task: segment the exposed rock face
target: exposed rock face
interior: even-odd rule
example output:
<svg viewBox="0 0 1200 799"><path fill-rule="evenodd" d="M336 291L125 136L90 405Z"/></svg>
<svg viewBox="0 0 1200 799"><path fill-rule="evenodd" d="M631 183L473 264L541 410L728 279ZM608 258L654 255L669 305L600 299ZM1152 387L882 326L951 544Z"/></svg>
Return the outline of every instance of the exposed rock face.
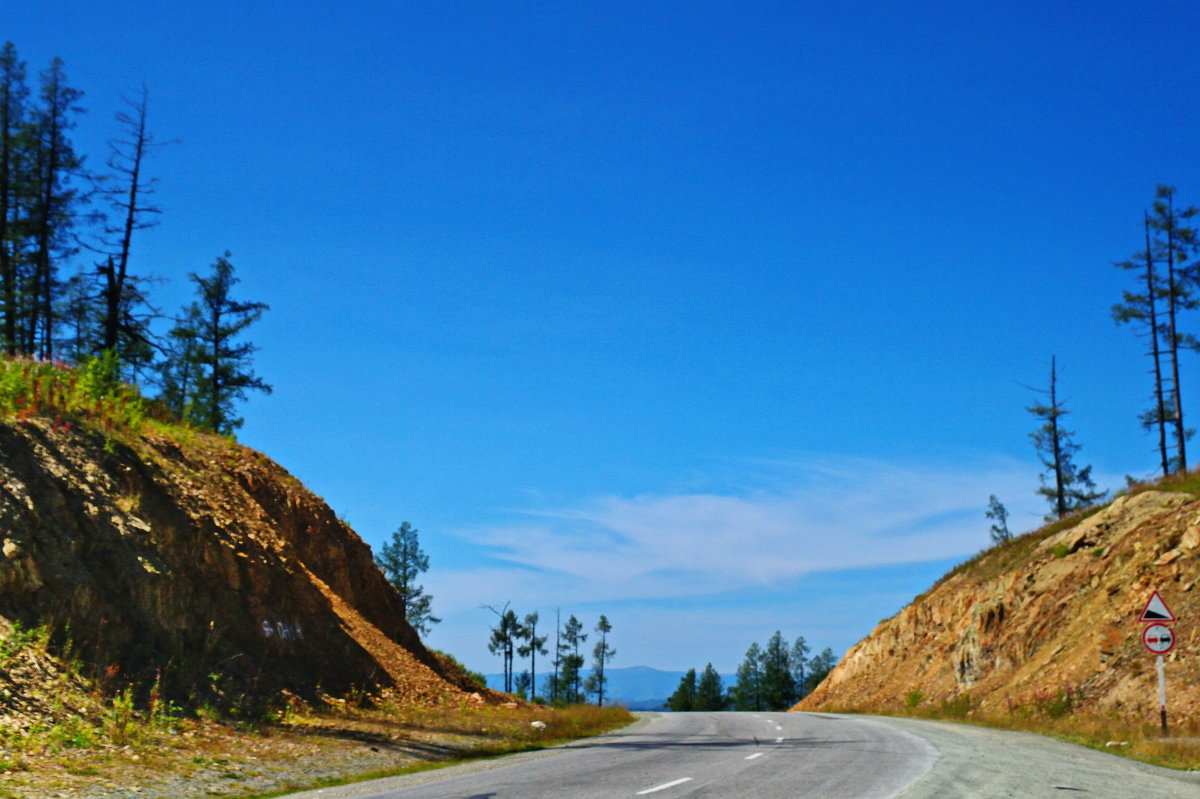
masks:
<svg viewBox="0 0 1200 799"><path fill-rule="evenodd" d="M1033 706L1057 697L1068 697L1073 704L1153 721L1158 702L1155 657L1143 647L1138 617L1155 589L1179 619L1173 626L1178 643L1166 657L1168 710L1177 717L1200 711L1200 514L1200 500L1188 494L1148 491L1120 498L1096 514L1053 534L1033 533L994 549L956 571L853 647L824 682L798 709L847 708L902 709L910 691L919 691L926 702L968 695L990 710Z"/></svg>
<svg viewBox="0 0 1200 799"><path fill-rule="evenodd" d="M197 434L189 439L152 435L106 445L103 437L89 431L58 431L45 422L0 423L0 616L29 625L45 624L68 633L76 655L95 672L150 678L161 673L166 690L182 693L208 681L211 673L242 690L267 692L285 688L303 695L389 685L410 702L467 698L481 690L467 676L427 651L404 619L398 596L375 566L368 546L285 470L262 455L219 438Z"/></svg>

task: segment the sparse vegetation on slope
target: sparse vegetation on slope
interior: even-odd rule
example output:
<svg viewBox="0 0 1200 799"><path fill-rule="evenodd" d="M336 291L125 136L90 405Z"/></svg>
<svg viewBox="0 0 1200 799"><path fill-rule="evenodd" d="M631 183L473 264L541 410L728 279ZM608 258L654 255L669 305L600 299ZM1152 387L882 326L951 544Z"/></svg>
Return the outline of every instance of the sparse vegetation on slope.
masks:
<svg viewBox="0 0 1200 799"><path fill-rule="evenodd" d="M136 387L119 381L116 357L109 353L102 357L88 358L77 366L61 362L44 362L26 358L0 358L0 416L8 420L23 421L38 418L49 420L57 427L69 430L72 425L85 424L105 433L141 431L145 421L161 409L144 399Z"/></svg>
<svg viewBox="0 0 1200 799"><path fill-rule="evenodd" d="M632 721L624 709L583 706L552 710L525 705L481 706L466 702L434 707L405 704L387 691L374 696L361 692L307 702L286 693L269 705L261 703L234 714L207 705L185 710L155 694L154 685L122 688L83 676L78 665L62 661L49 645L49 630L6 625L0 643L0 797L7 799L110 797L134 784L140 796L185 799L213 796L236 796L330 785L451 764L465 760L539 748L614 729Z"/></svg>
<svg viewBox="0 0 1200 799"><path fill-rule="evenodd" d="M1176 475L1152 485L1135 486L1108 505L1086 509L1040 529L995 545L952 570L893 618L881 622L872 634L851 649L818 690L797 707L801 709L852 710L955 719L1048 733L1108 749L1174 766L1200 767L1200 749L1191 738L1200 733L1200 639L1191 623L1200 613L1200 476ZM1171 735L1157 733L1158 709L1154 656L1143 649L1138 615L1156 589L1179 618L1177 646L1165 659Z"/></svg>

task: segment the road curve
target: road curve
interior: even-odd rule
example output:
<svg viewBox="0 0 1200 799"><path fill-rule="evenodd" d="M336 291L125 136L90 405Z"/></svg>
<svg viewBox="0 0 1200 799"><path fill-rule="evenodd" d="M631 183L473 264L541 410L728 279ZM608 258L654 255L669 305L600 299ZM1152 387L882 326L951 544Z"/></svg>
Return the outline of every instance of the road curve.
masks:
<svg viewBox="0 0 1200 799"><path fill-rule="evenodd" d="M918 736L870 721L789 713L685 713L659 715L619 732L541 753L491 762L500 766L481 770L478 764L298 794L305 799L564 799L608 799L616 797L663 799L722 797L778 799L806 796L827 799L884 799L895 795L932 766L938 753Z"/></svg>
<svg viewBox="0 0 1200 799"><path fill-rule="evenodd" d="M1034 734L982 728L963 724L873 717L877 722L892 729L918 735L937 749L941 756L933 768L898 795L900 799L943 799L951 797L1054 799L1076 796L1092 799L1200 799L1200 773L1179 771L1154 766Z"/></svg>
<svg viewBox="0 0 1200 799"><path fill-rule="evenodd" d="M1200 799L1200 776L1154 767L1034 735L915 720L805 713L685 713L653 715L622 731L549 750L422 773L294 794L293 799L670 799L793 799L800 796L816 799L982 799L1084 796L1117 799Z"/></svg>

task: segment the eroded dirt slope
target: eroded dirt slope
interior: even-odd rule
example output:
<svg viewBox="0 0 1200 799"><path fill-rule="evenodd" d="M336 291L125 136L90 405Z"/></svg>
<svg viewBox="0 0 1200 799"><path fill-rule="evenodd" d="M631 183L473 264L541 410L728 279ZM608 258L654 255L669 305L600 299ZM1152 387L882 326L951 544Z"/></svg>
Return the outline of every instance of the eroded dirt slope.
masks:
<svg viewBox="0 0 1200 799"><path fill-rule="evenodd" d="M1200 706L1200 500L1189 494L1147 491L1118 499L1109 506L1054 533L1035 532L994 549L960 568L853 647L816 691L797 707L806 710L839 708L888 709L964 696L993 709L1031 707L1055 701L1149 719L1158 705L1154 657L1143 648L1139 616L1153 590L1158 590L1179 621L1173 625L1178 643L1165 661L1170 713L1194 718Z"/></svg>
<svg viewBox="0 0 1200 799"><path fill-rule="evenodd" d="M467 676L426 650L404 619L397 595L374 564L369 549L325 504L269 458L223 439L199 434L127 436L124 444L82 429L68 430L38 420L0 424L0 617L32 626L50 624L92 675L112 680L161 678L166 692L184 696L202 687L267 693L285 689L307 696L390 685L403 701L481 701L479 689Z"/></svg>

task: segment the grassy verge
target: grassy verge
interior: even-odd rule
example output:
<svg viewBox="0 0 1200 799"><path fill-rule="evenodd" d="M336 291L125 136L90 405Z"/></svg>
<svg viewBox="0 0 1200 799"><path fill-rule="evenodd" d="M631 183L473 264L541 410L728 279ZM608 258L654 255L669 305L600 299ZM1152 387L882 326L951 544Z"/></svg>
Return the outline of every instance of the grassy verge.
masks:
<svg viewBox="0 0 1200 799"><path fill-rule="evenodd" d="M461 745L438 759L420 762L393 769L375 770L347 777L320 779L310 784L293 784L279 790L248 795L242 799L269 799L302 790L328 787L439 769L459 764L547 748L619 729L634 721L634 717L623 707L599 707L588 705L576 705L551 709L541 706L432 708L413 707L404 709L381 707L340 713L337 721L370 728L395 730L399 732L448 734ZM326 712L292 719L294 728L326 725L330 718Z"/></svg>
<svg viewBox="0 0 1200 799"><path fill-rule="evenodd" d="M307 704L294 696L279 697L279 702L217 708L207 704L183 709L159 698L156 685L126 685L119 688L82 677L80 668L54 655L48 630L12 626L0 632L0 759L0 799L90 796L93 788L116 790L118 786L145 786L149 794L183 798L265 796L429 769L472 760L543 748L617 729L634 719L624 708L579 706L556 709L530 705L480 706L448 694L445 705L416 707L383 694L371 697L364 693Z"/></svg>

